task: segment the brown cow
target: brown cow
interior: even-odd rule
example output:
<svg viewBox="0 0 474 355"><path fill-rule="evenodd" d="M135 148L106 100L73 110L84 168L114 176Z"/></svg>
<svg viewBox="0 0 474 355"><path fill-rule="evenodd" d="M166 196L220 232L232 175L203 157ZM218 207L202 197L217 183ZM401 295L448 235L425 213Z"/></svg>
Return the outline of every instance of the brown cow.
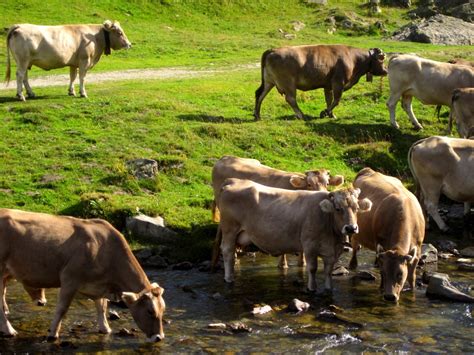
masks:
<svg viewBox="0 0 474 355"><path fill-rule="evenodd" d="M367 80L371 80L372 75L383 76L388 74L383 65L385 55L382 50L377 48L366 50L343 45L310 45L306 46L285 47L264 51L261 60L261 85L255 92L256 100L254 115L256 120L260 120L260 109L262 101L271 89L276 86L280 94L284 95L287 102L293 109L297 117L301 119L304 117L296 102L296 90L308 91L320 88L324 88L327 108L320 113L320 117L334 117L333 110L339 103L343 92L354 86L362 76L367 74Z"/></svg>
<svg viewBox="0 0 474 355"><path fill-rule="evenodd" d="M308 171L304 174L283 171L263 165L257 160L253 159L241 158L233 156L224 156L217 161L212 170L212 185L214 192L214 199L212 207L213 221L219 222L219 213L217 203L223 182L228 178L248 179L267 186L293 190L302 190L327 191L328 185L335 186L341 185L344 181L343 176L339 175L331 176L328 170L323 169ZM284 253L278 264L280 268L287 268L288 264ZM299 261L299 266L305 266L304 257L302 254ZM219 244L215 243L214 247L215 249L214 253L218 252Z"/></svg>
<svg viewBox="0 0 474 355"><path fill-rule="evenodd" d="M451 113L450 114L448 126L448 134L450 134L452 129L452 124L454 117L456 120L457 130L461 138L467 138L474 137L474 88L463 88L454 90L452 97Z"/></svg>
<svg viewBox="0 0 474 355"><path fill-rule="evenodd" d="M367 167L358 173L353 185L362 191L360 196L371 200L373 204L370 212L360 215L358 219L359 229L359 234L352 236L353 255L349 267L354 270L357 266L357 251L360 245L376 251L381 271L381 286L385 300L397 302L406 280L411 288L414 289L416 278L416 269L421 253L421 247L425 233L425 221L421 207L414 195L404 187L400 180L374 171Z"/></svg>
<svg viewBox="0 0 474 355"><path fill-rule="evenodd" d="M343 245L347 240L347 236L358 232L357 213L370 210L371 204L368 199L358 200L360 190L351 188L332 192L296 191L268 187L249 180L227 179L223 184L218 203L221 210L221 220L217 232L218 240L222 240L221 248L224 259L225 282L234 282L234 256L236 245L246 246L252 243L261 250L272 255L280 255L284 253L304 252L307 258L308 280L308 290L316 291L315 275L317 268L317 256L323 257L326 290L332 289L332 273L334 265L343 250Z"/></svg>
<svg viewBox="0 0 474 355"><path fill-rule="evenodd" d="M48 333L48 339L53 340L59 336L61 321L68 309L75 294L79 293L94 300L98 315L99 332L104 333L111 333L106 317L107 303L106 296L121 297L129 307L134 320L150 341L158 341L164 338L162 319L165 305L162 295L164 290L155 283L151 284L130 249L125 239L115 228L105 221L97 219L86 220L68 217L6 209L0 209L0 291L2 299L5 291L4 276L9 274L22 283L27 289L38 290L45 288L60 288L56 312ZM3 302L1 302L0 323L0 332L7 336L13 336L18 334L7 319Z"/></svg>
<svg viewBox="0 0 474 355"><path fill-rule="evenodd" d="M474 167L474 140L435 136L423 139L414 143L409 150L408 155L408 163L417 187L417 196L421 204L425 207L428 214L433 218L440 230L448 232L449 228L438 213L438 206L440 195L443 194L452 200L464 203L464 214L468 215L470 211L470 203L474 203L474 181L473 177Z"/></svg>
<svg viewBox="0 0 474 355"><path fill-rule="evenodd" d="M448 63L439 62L419 57L415 55L404 54L391 57L388 66L388 73L390 89L390 96L387 102L387 106L390 114L390 119L392 126L398 129L399 125L396 121L395 111L397 103L401 98L402 107L409 117L415 129L422 129L421 125L414 114L412 108L412 98L416 96L422 103L430 105L442 105L451 106L452 93L455 88L474 87L474 69L464 65L455 65Z"/></svg>
<svg viewBox="0 0 474 355"><path fill-rule="evenodd" d="M68 94L75 97L74 82L79 68L80 92L81 97L87 97L84 82L87 71L97 64L102 54L110 55L110 49L118 50L124 48L129 49L131 45L119 23L106 20L103 25L75 25L53 26L41 26L29 24L20 24L12 26L9 30L7 36L7 65L5 81L9 82L11 73L10 64L10 50L16 62L17 68L16 74L17 88L17 98L25 102L22 90L24 84L28 97L33 98L35 96L28 82L28 70L34 65L46 70L70 66L70 81Z"/></svg>

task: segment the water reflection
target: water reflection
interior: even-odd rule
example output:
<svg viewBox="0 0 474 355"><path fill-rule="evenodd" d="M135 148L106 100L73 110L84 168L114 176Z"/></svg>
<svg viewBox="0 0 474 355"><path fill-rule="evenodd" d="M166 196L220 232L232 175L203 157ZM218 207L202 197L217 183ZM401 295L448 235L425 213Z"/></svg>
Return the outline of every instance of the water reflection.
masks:
<svg viewBox="0 0 474 355"><path fill-rule="evenodd" d="M165 326L166 340L158 344L144 344L145 336L137 329L127 309L117 309L121 319L109 322L115 333L108 335L97 334L96 314L93 302L85 299L74 300L63 324L60 341L52 344L45 341L45 336L53 316L57 290L47 290L48 303L46 307L38 307L31 302L23 288L16 281L10 284L7 295L11 313L9 319L20 335L14 339L0 339L0 350L7 352L59 352L64 351L97 352L108 351L128 353L157 351L172 352L280 352L361 351L380 352L406 351L415 352L473 352L474 348L472 305L449 303L429 300L424 296L425 288L417 288L414 293L404 292L398 305L384 302L379 291L379 279L370 282L354 279L353 274L334 278L335 289L332 296L306 294L306 275L303 269L296 266L297 258L290 258L290 269L283 272L276 267L276 258L257 254L257 258L243 257L236 271L236 282L232 287L224 284L222 272L212 274L196 271L170 271L148 270L149 277L164 287L167 310L165 317L169 324ZM364 326L357 327L339 322L330 322L317 316L321 309L332 304L341 307L344 318ZM240 321L252 328L252 332L235 334L221 329L208 329L209 323ZM454 262L443 261L438 264L439 271L449 272L452 279L466 285L472 282L472 274L454 271ZM293 297L309 303L311 307L307 313L296 315L285 312L286 306ZM373 271L379 277L373 266L373 252L363 250L359 255L359 270ZM253 305L269 304L275 311L257 317L251 314ZM123 328L132 329L129 336L118 336L118 331ZM323 274L320 270L317 275L318 286L323 286ZM349 255L343 255L342 265L348 265Z"/></svg>

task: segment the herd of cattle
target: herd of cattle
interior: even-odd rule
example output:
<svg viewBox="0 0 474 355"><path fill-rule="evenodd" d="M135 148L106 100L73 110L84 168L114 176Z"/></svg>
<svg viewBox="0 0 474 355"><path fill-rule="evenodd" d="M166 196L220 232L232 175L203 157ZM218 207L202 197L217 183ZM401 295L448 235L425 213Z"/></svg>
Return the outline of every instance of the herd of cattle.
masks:
<svg viewBox="0 0 474 355"><path fill-rule="evenodd" d="M465 213L470 213L470 203L474 202L474 138L474 117L474 70L470 63L442 63L407 54L393 55L384 68L386 56L381 49L364 50L342 45L319 45L277 48L264 52L261 62L261 85L255 92L255 119L259 120L262 101L275 85L299 118L304 117L296 102L296 90L324 89L326 106L319 116L334 117L333 109L339 104L343 92L356 84L364 74L370 82L373 76L389 75L390 97L387 103L392 125L398 129L394 111L399 100L416 129L422 129L412 110L411 102L413 95L426 104L445 105L451 108L449 131L454 119L461 138L429 137L414 143L408 153L408 162L417 187L416 197L399 180L365 167L358 173L351 187L328 191L328 186L338 187L344 183L343 176L333 176L325 169L309 171L304 174L282 171L261 164L258 160L226 156L217 161L212 171L212 186L214 193L213 220L219 222L212 258L214 267L222 251L226 282L234 281L235 248L253 244L263 251L281 258L278 266L287 268L286 253L300 253L300 265L307 264L309 290L316 291L317 258L322 257L324 265L324 289L332 290L332 270L343 250L351 245L353 253L349 267L357 268L357 251L361 245L375 251L381 274L381 287L386 301L398 302L405 281L413 290L425 232L425 214L430 215L442 231L449 229L437 211L440 194L465 204ZM58 338L62 319L76 294L83 294L95 301L100 333L111 333L106 317L107 299L121 299L127 304L136 323L151 342L164 339L162 319L165 308L162 287L150 282L120 232L103 220L88 220L6 209L0 209L0 333L12 337L17 334L7 318L6 285L10 278L19 279L30 296L40 304L45 304L44 288L60 287L57 308L48 334L49 340ZM10 78L10 51L16 62L17 98L24 101L23 85L28 97L35 97L28 81L28 70L34 65L47 70L70 66L69 95L75 95L74 82L79 68L80 95L86 97L84 79L87 71L97 63L103 53L132 46L119 24L107 21L102 25L39 26L26 24L12 26L7 35L7 83Z"/></svg>

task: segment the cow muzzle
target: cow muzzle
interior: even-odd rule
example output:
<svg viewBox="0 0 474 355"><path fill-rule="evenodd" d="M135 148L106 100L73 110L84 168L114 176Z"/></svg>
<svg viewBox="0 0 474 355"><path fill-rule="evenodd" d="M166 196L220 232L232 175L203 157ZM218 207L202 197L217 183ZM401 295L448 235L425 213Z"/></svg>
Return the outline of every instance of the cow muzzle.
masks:
<svg viewBox="0 0 474 355"><path fill-rule="evenodd" d="M396 295L392 294L384 294L383 297L385 301L393 302L397 302L398 300Z"/></svg>
<svg viewBox="0 0 474 355"><path fill-rule="evenodd" d="M354 225L344 225L344 227L342 229L342 234L347 235L357 234L359 232L359 228L357 224L352 224Z"/></svg>
<svg viewBox="0 0 474 355"><path fill-rule="evenodd" d="M159 342L164 339L164 335L162 336L158 334L155 334L151 336L152 337L147 338L147 342L153 342L151 343Z"/></svg>

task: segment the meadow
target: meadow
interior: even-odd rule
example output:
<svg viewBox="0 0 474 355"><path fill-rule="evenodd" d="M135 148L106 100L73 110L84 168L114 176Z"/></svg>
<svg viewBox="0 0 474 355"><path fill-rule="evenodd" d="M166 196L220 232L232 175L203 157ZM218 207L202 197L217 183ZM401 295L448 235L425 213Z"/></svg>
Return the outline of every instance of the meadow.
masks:
<svg viewBox="0 0 474 355"><path fill-rule="evenodd" d="M180 232L182 245L170 257L195 261L208 258L216 227L211 221L212 190L210 186L210 172L215 161L226 154L255 158L267 165L290 171L302 171L323 167L343 176L350 182L360 168L366 166L400 178L410 187L410 175L406 160L408 148L415 140L443 132L447 124L447 109L438 121L431 106L423 106L415 100L414 110L425 130L416 132L400 107L396 111L401 130L391 128L385 103L389 94L387 79L370 83L362 81L345 94L335 112L337 119L319 119L319 112L325 107L322 90L298 94L299 105L309 119L297 120L283 98L274 89L262 103L262 121L253 121L254 93L260 83L260 69L256 66L264 50L277 46L316 43L340 43L364 48L381 47L387 52L412 52L438 60L460 57L472 60L473 54L467 47L443 46L390 41L382 31L373 30L368 33L344 30L329 35L325 18L331 14L352 13L367 21L381 20L389 33L409 20L404 9L384 7L381 15L372 20L362 1L330 1L328 6L320 7L301 1L173 1L58 1L6 1L0 3L0 29L16 23L60 24L65 23L102 23L106 18L119 20L133 46L131 50L113 52L111 56L102 58L91 73L135 69L177 67L187 69L220 69L213 74L186 78L158 80L130 80L87 85L89 99L67 97L67 86L34 88L37 98L24 103L14 100L14 87L0 92L0 206L67 215L105 218L123 231L125 217L139 213L163 215L168 227ZM137 158L156 159L159 165L159 173L154 179L138 180L126 169L126 161ZM4 39L0 43L0 72L4 72L6 49ZM33 67L31 76L69 73L67 68L47 73ZM299 32L293 30L291 21L301 21L307 26ZM136 249L148 242L128 236ZM297 35L293 40L285 39L279 29Z"/></svg>

